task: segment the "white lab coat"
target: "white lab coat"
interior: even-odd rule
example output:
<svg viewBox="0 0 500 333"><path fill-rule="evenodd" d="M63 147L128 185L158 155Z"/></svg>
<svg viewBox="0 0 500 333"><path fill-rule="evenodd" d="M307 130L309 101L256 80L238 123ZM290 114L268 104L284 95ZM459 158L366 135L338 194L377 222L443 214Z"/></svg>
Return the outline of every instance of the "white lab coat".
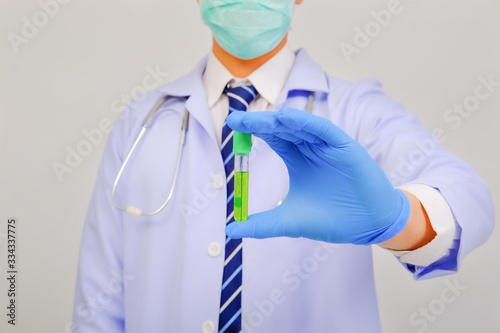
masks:
<svg viewBox="0 0 500 333"><path fill-rule="evenodd" d="M131 332L144 333L167 332L211 332L217 326L224 259L226 195L223 164L215 137L201 79L207 59L203 59L191 73L133 102L116 123L108 141L84 227L75 297L73 329L78 332ZM314 114L329 118L365 147L397 186L406 183L424 184L438 189L453 212L461 234L449 256L428 267L407 266L417 279L443 275L455 271L466 254L486 240L492 229L494 214L490 195L484 183L466 163L448 153L437 143L423 155L422 162L414 159L409 167L401 164L409 153L417 151L421 143L432 138L415 117L385 95L375 80L350 83L328 76L310 59L305 51L299 51L288 81L275 106L276 111L284 106L305 109L309 90L314 92ZM302 239L279 238L263 240L243 239L243 269L242 318L244 332L380 332L380 328L370 246L337 245ZM256 138L252 152L249 203L250 214L271 209L288 193L288 176L284 164L263 141ZM191 115L176 189L172 200L162 212L152 217L134 217L112 207L110 193L117 173L140 129L143 120L156 102L165 95L189 97L186 104L180 99L167 102L156 117L124 173L117 190L117 202L123 206L135 205L147 212L157 209L165 199L171 186L178 148L183 111L186 106Z"/></svg>

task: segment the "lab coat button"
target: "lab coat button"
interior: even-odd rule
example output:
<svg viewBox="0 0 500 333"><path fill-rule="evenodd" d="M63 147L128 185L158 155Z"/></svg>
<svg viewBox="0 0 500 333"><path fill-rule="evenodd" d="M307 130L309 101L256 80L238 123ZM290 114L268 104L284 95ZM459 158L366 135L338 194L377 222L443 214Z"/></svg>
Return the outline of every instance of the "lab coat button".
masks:
<svg viewBox="0 0 500 333"><path fill-rule="evenodd" d="M211 321L205 321L203 324L203 333L213 333L215 329L214 323Z"/></svg>
<svg viewBox="0 0 500 333"><path fill-rule="evenodd" d="M208 247L208 252L210 256L215 257L219 256L221 253L221 247L219 243L213 242Z"/></svg>
<svg viewBox="0 0 500 333"><path fill-rule="evenodd" d="M225 183L225 180L223 176L219 174L215 176L214 176L213 180L213 184L214 188L219 189L223 187Z"/></svg>

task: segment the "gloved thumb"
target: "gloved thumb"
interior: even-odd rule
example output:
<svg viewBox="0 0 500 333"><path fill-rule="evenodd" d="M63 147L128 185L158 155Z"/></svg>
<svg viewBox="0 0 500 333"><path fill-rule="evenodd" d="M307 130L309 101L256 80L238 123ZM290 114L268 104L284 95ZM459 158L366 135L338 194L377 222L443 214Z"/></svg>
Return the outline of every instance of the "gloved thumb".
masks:
<svg viewBox="0 0 500 333"><path fill-rule="evenodd" d="M285 236L294 237L293 230L288 230L282 220L282 216L280 207L278 207L269 211L251 215L246 221L240 222L233 222L226 227L226 235L233 239L247 238L247 237L260 239Z"/></svg>

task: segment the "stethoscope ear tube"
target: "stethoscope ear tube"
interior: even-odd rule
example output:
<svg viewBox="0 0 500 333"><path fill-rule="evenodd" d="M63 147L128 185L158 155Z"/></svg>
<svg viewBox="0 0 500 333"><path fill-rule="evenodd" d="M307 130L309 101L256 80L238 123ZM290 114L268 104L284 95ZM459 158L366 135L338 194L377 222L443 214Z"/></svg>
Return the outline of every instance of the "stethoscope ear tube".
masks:
<svg viewBox="0 0 500 333"><path fill-rule="evenodd" d="M134 206L122 207L116 201L115 197L116 189L124 170L142 138L153 117L159 109L163 103L173 97L171 96L165 96L157 102L145 119L142 128L133 145L126 157L118 173L112 188L111 194L112 204L118 209L135 216L152 216L157 214L164 209L173 196L173 194L177 180L179 171L185 137L188 126L189 117L189 113L187 109L185 109L181 129L181 136L179 146L176 166L173 179L173 182L168 196L164 203L156 210L152 212L144 212L140 209Z"/></svg>
<svg viewBox="0 0 500 333"><path fill-rule="evenodd" d="M314 100L314 96L312 92L311 92L308 97L307 105L306 106L306 110L308 113L312 113L312 108Z"/></svg>
<svg viewBox="0 0 500 333"><path fill-rule="evenodd" d="M162 105L172 97L168 96L164 96L155 104L145 119L143 123L143 127L147 127L150 123L153 117Z"/></svg>

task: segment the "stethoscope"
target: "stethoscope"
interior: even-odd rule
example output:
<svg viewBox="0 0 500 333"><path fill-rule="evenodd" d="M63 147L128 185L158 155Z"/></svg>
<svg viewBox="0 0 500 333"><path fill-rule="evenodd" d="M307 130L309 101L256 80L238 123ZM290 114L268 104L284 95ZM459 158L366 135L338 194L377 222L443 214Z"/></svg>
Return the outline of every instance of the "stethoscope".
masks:
<svg viewBox="0 0 500 333"><path fill-rule="evenodd" d="M188 127L189 117L189 112L185 107L184 115L181 127L181 134L174 176L170 191L165 201L157 210L150 212L144 212L139 208L132 206L123 207L118 204L115 199L115 194L117 186L121 178L122 174L130 159L140 142L146 130L151 123L154 116L165 102L173 98L177 98L179 97L165 96L158 101L153 107L145 119L142 128L133 144L122 165L118 173L112 188L111 197L114 207L121 211L123 211L135 216L152 216L157 214L165 208L171 199L176 185L185 139L186 132ZM313 92L309 93L306 109L307 113L311 113L313 104L314 97Z"/></svg>
<svg viewBox="0 0 500 333"><path fill-rule="evenodd" d="M185 140L185 135L188 127L189 113L185 107L184 115L181 127L181 136L173 180L169 194L164 202L157 210L150 212L144 212L139 208L132 206L123 207L117 204L115 197L116 188L121 178L122 174L135 150L151 122L154 116L163 104L170 99L176 97L170 96L165 96L158 101L144 120L142 128L137 137L132 147L126 157L118 173L113 186L111 196L113 205L120 210L135 216L152 216L157 214L163 210L171 199L172 198L176 183Z"/></svg>

